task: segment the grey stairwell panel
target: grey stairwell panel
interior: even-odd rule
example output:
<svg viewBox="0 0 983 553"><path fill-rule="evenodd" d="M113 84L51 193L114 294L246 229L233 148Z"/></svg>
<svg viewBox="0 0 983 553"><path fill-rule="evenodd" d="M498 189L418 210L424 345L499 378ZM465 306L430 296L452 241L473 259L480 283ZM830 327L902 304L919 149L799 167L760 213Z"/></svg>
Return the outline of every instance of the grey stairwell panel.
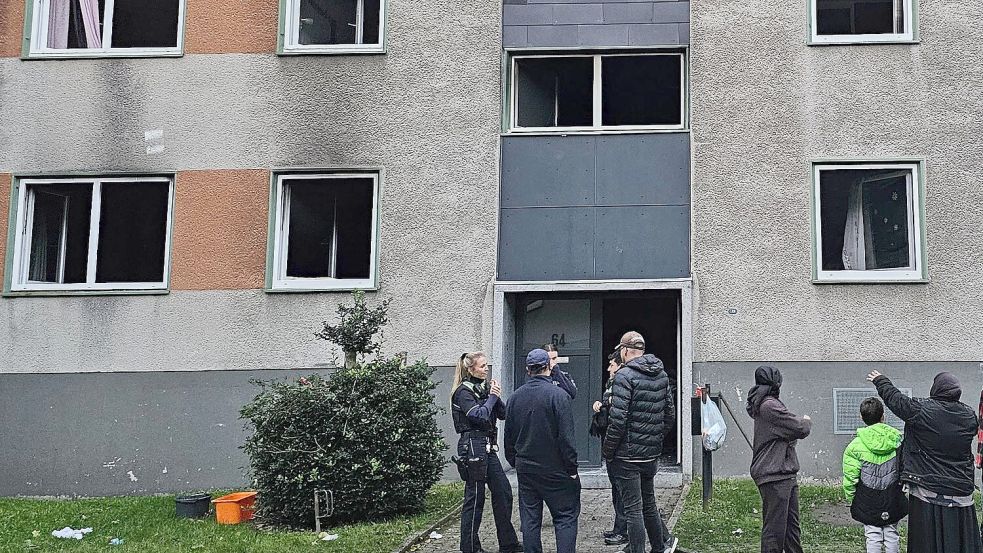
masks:
<svg viewBox="0 0 983 553"><path fill-rule="evenodd" d="M588 47L603 47L626 46L629 44L629 27L625 24L608 24L604 25L580 25L578 28L578 45Z"/></svg>
<svg viewBox="0 0 983 553"><path fill-rule="evenodd" d="M598 137L596 146L597 166L596 188L598 205L634 205L638 204L673 205L688 205L690 201L689 164L690 158L689 133L663 133L644 135L609 135Z"/></svg>
<svg viewBox="0 0 983 553"><path fill-rule="evenodd" d="M594 208L586 207L564 208L514 208L502 209L499 248L499 280L511 281L522 280L577 280L593 278L594 240Z"/></svg>
<svg viewBox="0 0 983 553"><path fill-rule="evenodd" d="M553 6L553 24L561 25L566 24L599 24L603 22L603 6L600 4L566 4L558 3Z"/></svg>
<svg viewBox="0 0 983 553"><path fill-rule="evenodd" d="M595 176L594 147L595 137L591 136L512 136L503 138L501 207L562 206L584 206L593 205L595 198Z"/></svg>
<svg viewBox="0 0 983 553"><path fill-rule="evenodd" d="M605 23L652 23L654 10L652 3L639 3L609 3L603 5L603 19Z"/></svg>
<svg viewBox="0 0 983 553"><path fill-rule="evenodd" d="M597 208L596 239L596 278L643 278L647 279L668 278L684 278L689 276L690 255L689 240L689 206L626 206Z"/></svg>

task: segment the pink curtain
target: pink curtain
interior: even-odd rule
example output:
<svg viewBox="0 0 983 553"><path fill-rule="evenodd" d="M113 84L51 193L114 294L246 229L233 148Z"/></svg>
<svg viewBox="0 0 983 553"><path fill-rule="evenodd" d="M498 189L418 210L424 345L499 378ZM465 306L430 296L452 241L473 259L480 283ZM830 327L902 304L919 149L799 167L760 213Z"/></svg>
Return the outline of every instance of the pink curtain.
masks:
<svg viewBox="0 0 983 553"><path fill-rule="evenodd" d="M79 0L86 36L88 48L102 48L102 41L100 23L100 17L98 0Z"/></svg>
<svg viewBox="0 0 983 553"><path fill-rule="evenodd" d="M50 0L49 5L47 47L54 49L66 49L68 45L69 19L70 13L70 0Z"/></svg>

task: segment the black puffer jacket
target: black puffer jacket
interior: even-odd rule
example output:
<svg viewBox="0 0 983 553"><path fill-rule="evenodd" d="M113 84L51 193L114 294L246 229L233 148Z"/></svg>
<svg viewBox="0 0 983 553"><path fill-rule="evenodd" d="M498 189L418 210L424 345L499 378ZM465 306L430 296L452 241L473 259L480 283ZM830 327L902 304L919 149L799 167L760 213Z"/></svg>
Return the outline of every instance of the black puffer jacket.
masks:
<svg viewBox="0 0 983 553"><path fill-rule="evenodd" d="M953 496L970 496L974 491L974 461L972 449L972 442L978 428L977 416L970 407L959 402L959 391L946 388L937 376L929 398L909 398L897 389L888 378L882 375L873 381L880 396L891 411L906 423L902 448L903 465L900 479L939 494Z"/></svg>
<svg viewBox="0 0 983 553"><path fill-rule="evenodd" d="M618 459L634 461L656 460L662 452L664 436L674 417L672 398L669 393L669 380L661 360L650 353L632 360L619 370L614 377L609 415L609 423L602 447L603 457L608 460Z"/></svg>

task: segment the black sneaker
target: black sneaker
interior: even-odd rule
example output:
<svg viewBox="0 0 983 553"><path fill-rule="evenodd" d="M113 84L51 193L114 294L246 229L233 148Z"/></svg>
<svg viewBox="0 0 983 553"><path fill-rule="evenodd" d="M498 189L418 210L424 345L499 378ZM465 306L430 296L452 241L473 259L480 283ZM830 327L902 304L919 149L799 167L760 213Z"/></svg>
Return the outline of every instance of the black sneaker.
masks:
<svg viewBox="0 0 983 553"><path fill-rule="evenodd" d="M627 536L618 534L614 534L612 537L603 539L606 545L624 545L629 543L629 540Z"/></svg>
<svg viewBox="0 0 983 553"><path fill-rule="evenodd" d="M500 553L523 553L524 551L523 544L519 541L513 548L506 551L507 550L501 550Z"/></svg>
<svg viewBox="0 0 983 553"><path fill-rule="evenodd" d="M669 534L666 540L666 544L664 549L664 553L674 553L678 546L678 538L671 534Z"/></svg>

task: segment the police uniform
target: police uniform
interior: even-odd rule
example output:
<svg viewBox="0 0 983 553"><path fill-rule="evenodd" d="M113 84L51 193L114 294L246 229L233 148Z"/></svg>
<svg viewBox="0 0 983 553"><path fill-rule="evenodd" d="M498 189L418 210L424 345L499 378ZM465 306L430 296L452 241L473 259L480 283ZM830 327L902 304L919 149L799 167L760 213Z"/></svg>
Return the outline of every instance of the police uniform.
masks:
<svg viewBox="0 0 983 553"><path fill-rule="evenodd" d="M511 521L513 502L512 490L498 456L496 421L506 418L505 402L497 396L489 395L489 385L483 380L470 377L455 390L452 400L452 415L456 432L460 434L457 450L457 455L461 461L461 474L465 481L465 492L461 518L461 552L466 553L478 553L484 551L481 547L478 534L484 505L486 483L491 493L492 502L500 552L505 553L521 551L516 532Z"/></svg>

